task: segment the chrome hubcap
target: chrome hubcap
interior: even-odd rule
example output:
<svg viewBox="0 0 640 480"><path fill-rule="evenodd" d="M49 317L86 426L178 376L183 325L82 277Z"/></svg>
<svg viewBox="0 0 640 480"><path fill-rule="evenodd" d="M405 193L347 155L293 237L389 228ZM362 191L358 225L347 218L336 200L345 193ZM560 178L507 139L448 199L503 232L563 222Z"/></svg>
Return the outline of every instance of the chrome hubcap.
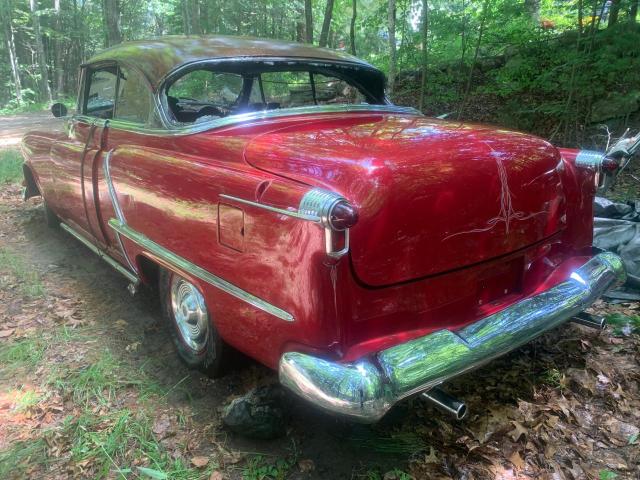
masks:
<svg viewBox="0 0 640 480"><path fill-rule="evenodd" d="M201 351L205 346L208 336L209 320L205 302L203 297L196 287L181 277L174 275L171 282L171 305L174 318L183 342L193 350L197 352Z"/></svg>

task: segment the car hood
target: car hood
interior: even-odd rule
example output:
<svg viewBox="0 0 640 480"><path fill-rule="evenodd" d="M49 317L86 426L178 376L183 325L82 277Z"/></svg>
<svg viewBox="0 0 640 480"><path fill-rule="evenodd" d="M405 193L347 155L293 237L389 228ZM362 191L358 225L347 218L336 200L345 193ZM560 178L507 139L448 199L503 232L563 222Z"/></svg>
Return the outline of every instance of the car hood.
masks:
<svg viewBox="0 0 640 480"><path fill-rule="evenodd" d="M415 115L377 114L370 113L308 118L256 136L245 148L245 159L253 166L287 178L340 193L359 208L360 220L351 231L351 262L360 281L370 286L382 286L442 273L508 254L538 242L561 229L565 221L565 201L560 177L561 159L558 150L541 139L525 134L483 126L442 121Z"/></svg>

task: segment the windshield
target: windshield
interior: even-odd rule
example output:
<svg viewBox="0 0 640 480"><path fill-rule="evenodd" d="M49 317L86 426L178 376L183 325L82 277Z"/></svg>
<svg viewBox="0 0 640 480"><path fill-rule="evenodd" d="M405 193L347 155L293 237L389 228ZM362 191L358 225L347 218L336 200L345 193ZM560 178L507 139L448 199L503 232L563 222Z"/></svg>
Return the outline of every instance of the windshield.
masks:
<svg viewBox="0 0 640 480"><path fill-rule="evenodd" d="M384 98L376 97L358 83L356 78L351 78L344 73L350 73L349 69L335 67L334 71L322 65L307 65L290 62L287 69L273 62L253 62L246 66L227 67L224 72L219 65L212 66L204 65L199 68L189 70L172 81L167 90L167 104L174 120L179 123L199 123L235 114L299 107L320 105L384 103Z"/></svg>

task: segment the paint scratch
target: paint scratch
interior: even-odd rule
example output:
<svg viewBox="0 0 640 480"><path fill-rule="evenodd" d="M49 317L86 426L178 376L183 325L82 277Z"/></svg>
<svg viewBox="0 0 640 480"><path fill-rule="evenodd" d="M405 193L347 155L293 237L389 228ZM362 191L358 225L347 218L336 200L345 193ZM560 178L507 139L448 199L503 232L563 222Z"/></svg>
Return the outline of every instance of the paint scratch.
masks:
<svg viewBox="0 0 640 480"><path fill-rule="evenodd" d="M505 224L505 232L508 236L513 221L523 221L538 215L546 213L546 211L543 211L527 214L521 211L515 211L512 204L512 194L509 187L506 169L502 163L502 159L497 158L495 159L501 184L500 198L500 210L497 216L493 217L487 221L485 226L480 228L455 233L447 236L441 241L445 241L449 239L460 235L486 232L491 230L501 223Z"/></svg>

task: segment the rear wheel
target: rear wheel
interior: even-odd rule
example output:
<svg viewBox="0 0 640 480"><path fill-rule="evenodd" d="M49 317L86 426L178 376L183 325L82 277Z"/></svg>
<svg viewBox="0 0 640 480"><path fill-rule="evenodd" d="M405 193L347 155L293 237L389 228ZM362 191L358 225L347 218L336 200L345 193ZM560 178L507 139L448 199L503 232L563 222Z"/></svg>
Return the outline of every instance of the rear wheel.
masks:
<svg viewBox="0 0 640 480"><path fill-rule="evenodd" d="M197 287L184 278L172 272L162 270L159 280L163 316L168 325L173 342L180 357L190 368L197 369L212 377L223 375L228 359L228 348L223 342L211 320L211 315L204 298Z"/></svg>
<svg viewBox="0 0 640 480"><path fill-rule="evenodd" d="M50 208L45 200L43 203L44 213L46 223L48 227L53 228L58 228L60 223L60 219L58 217Z"/></svg>

